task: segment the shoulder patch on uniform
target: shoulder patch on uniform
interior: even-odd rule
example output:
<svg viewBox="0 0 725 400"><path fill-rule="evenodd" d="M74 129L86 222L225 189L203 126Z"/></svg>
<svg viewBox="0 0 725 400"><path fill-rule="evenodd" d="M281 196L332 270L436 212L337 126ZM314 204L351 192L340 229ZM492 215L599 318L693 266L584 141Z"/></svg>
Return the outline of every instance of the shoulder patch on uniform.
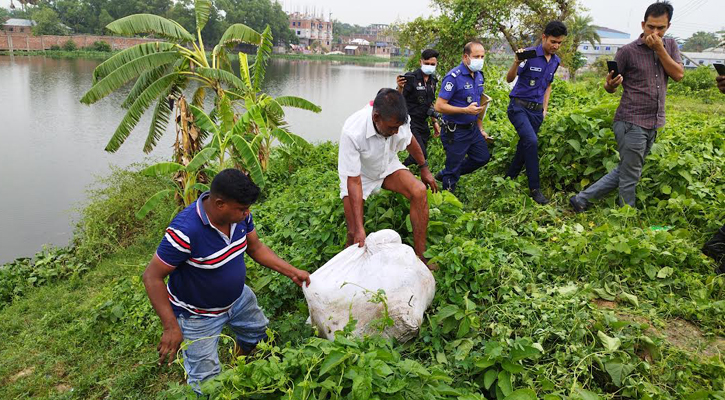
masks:
<svg viewBox="0 0 725 400"><path fill-rule="evenodd" d="M453 87L453 83L448 81L444 87L445 90L449 92L452 91Z"/></svg>

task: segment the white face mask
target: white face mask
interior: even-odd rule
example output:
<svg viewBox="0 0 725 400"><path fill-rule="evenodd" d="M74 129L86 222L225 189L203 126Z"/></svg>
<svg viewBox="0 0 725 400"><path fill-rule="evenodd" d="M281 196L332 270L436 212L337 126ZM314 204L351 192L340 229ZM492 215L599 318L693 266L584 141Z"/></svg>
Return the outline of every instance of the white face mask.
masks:
<svg viewBox="0 0 725 400"><path fill-rule="evenodd" d="M421 68L422 72L427 75L431 75L435 73L436 67L435 65L422 65Z"/></svg>
<svg viewBox="0 0 725 400"><path fill-rule="evenodd" d="M484 60L482 59L471 59L469 64L468 66L470 70L474 72L478 72L482 70L484 64Z"/></svg>

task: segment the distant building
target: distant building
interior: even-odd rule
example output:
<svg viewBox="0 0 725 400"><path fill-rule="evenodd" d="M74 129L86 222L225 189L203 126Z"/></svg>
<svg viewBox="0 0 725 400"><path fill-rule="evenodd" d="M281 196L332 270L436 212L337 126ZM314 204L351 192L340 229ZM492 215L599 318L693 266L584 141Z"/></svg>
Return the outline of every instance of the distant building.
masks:
<svg viewBox="0 0 725 400"><path fill-rule="evenodd" d="M681 52L685 68L695 68L699 66L708 66L717 63L725 64L725 48L721 47L716 47L703 50L703 52Z"/></svg>
<svg viewBox="0 0 725 400"><path fill-rule="evenodd" d="M591 64L598 58L604 56L613 58L618 49L631 42L630 34L605 27L595 27L600 37L600 43L594 43L594 44L587 42L580 43L577 49L582 56L586 58L587 64Z"/></svg>
<svg viewBox="0 0 725 400"><path fill-rule="evenodd" d="M605 27L594 26L596 29L598 34L600 38L617 39L629 39L631 34Z"/></svg>
<svg viewBox="0 0 725 400"><path fill-rule="evenodd" d="M331 48L333 37L333 21L327 21L322 18L296 12L288 15L290 23L289 28L295 33L299 40L300 44L308 48L312 46L316 41L324 49L329 50Z"/></svg>
<svg viewBox="0 0 725 400"><path fill-rule="evenodd" d="M2 25L2 30L7 32L22 33L31 33L33 25L34 26L38 24L34 21L26 19L22 19L10 18Z"/></svg>

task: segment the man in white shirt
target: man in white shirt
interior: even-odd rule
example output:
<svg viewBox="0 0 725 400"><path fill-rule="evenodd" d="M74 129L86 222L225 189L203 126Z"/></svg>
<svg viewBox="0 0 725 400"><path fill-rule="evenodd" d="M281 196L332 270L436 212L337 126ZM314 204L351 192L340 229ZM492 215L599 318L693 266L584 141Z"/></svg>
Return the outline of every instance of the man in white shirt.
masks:
<svg viewBox="0 0 725 400"><path fill-rule="evenodd" d="M348 118L343 127L339 145L338 170L341 182L340 186L347 226L347 246L357 243L362 248L366 235L363 223L363 202L368 196L379 192L381 188L400 193L406 197L411 203L410 217L413 229L414 249L419 258L428 265L427 261L423 255L425 251L428 219L428 207L426 186L430 186L434 192L438 190L436 182L428 168L428 164L418 143L413 138L408 121L408 115L404 97L397 90L385 88L380 90L372 103ZM422 183L399 161L397 153L406 149L420 167Z"/></svg>

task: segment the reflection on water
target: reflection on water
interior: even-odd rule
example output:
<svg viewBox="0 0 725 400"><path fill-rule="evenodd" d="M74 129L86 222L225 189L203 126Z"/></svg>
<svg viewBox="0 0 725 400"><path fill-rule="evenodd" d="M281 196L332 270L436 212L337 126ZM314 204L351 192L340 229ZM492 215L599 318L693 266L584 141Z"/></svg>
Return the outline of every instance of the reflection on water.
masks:
<svg viewBox="0 0 725 400"><path fill-rule="evenodd" d="M0 210L0 264L21 256L29 256L40 250L43 244L66 245L71 236L73 209L83 203L87 186L99 175L107 175L111 165L122 167L151 158L155 160L170 156L173 137L172 126L151 154L145 155L142 150L151 116L145 115L120 150L112 155L102 150L125 113L119 106L131 86L91 106L82 105L79 100L91 85L92 73L99 61L90 60L0 56L0 141ZM313 142L337 140L344 120L371 100L380 87L393 87L401 66L392 67L389 62L378 65L358 65L335 62L271 59L263 89L272 96L288 95L302 97L320 106L323 110L319 114L287 108L287 119L291 131Z"/></svg>

